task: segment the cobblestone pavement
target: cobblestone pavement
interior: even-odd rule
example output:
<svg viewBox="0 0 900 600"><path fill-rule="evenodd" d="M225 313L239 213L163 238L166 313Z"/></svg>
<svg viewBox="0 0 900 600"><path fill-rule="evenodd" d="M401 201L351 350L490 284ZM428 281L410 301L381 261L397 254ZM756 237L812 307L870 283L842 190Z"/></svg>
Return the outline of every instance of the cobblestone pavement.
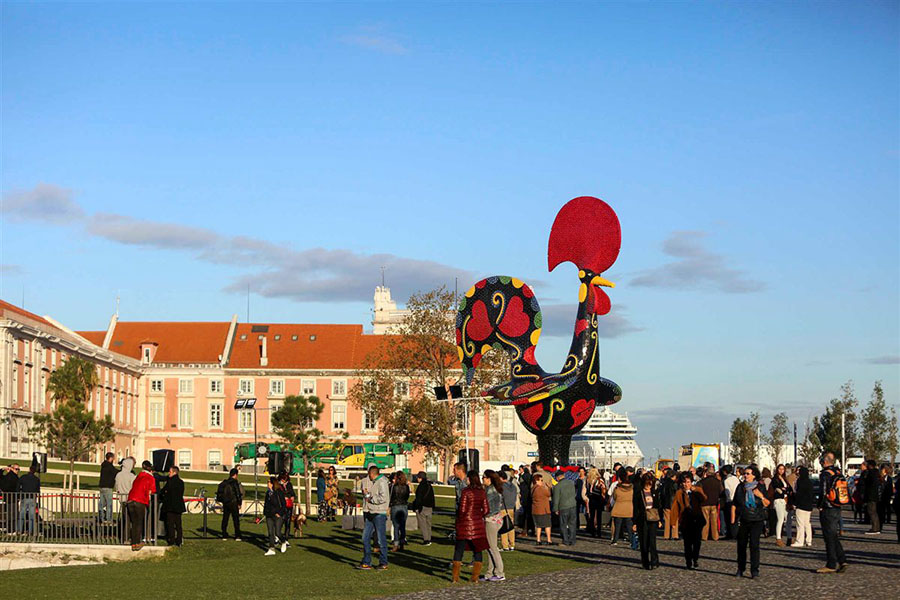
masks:
<svg viewBox="0 0 900 600"><path fill-rule="evenodd" d="M641 570L639 553L621 542L615 547L610 545L607 532L605 540L580 539L574 547L555 546L538 548L529 540L517 541L517 552L537 552L571 557L573 569L556 572L515 577L501 583L459 584L447 588L392 597L407 600L491 599L556 598L567 600L610 598L689 598L693 600L742 598L824 599L877 598L886 600L900 598L900 551L894 523L887 525L880 536L863 536L864 526L845 522L846 530L842 541L850 566L844 574L819 575L813 572L825 563L824 544L816 525L812 548L781 548L776 546L773 538L761 539L761 573L758 579L736 578L736 544L732 541L703 541L698 571L687 571L684 567L681 541L659 539L660 568L652 571ZM464 567L463 574L471 571Z"/></svg>

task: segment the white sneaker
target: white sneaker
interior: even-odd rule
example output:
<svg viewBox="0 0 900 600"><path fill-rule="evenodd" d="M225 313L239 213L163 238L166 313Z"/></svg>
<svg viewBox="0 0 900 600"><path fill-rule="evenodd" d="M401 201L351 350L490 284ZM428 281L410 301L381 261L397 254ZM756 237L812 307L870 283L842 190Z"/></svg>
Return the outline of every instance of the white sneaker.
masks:
<svg viewBox="0 0 900 600"><path fill-rule="evenodd" d="M241 542L242 540L242 539L238 537L236 538L235 539L236 542Z"/></svg>
<svg viewBox="0 0 900 600"><path fill-rule="evenodd" d="M287 548L287 544L286 543L282 543L280 548L280 552L285 553Z"/></svg>
<svg viewBox="0 0 900 600"><path fill-rule="evenodd" d="M274 548L269 548L267 552L263 555L266 556L272 556L276 555Z"/></svg>
<svg viewBox="0 0 900 600"><path fill-rule="evenodd" d="M795 542L791 544L790 547L802 547L805 545L797 542Z"/></svg>

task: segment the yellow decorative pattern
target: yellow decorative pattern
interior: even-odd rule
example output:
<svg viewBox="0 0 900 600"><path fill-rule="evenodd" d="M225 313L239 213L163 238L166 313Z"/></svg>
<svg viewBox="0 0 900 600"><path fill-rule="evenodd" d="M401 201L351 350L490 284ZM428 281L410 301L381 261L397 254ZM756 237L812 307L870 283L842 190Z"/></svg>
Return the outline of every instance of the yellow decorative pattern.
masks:
<svg viewBox="0 0 900 600"><path fill-rule="evenodd" d="M475 286L473 286L469 288L465 294L466 298L470 298L475 294L476 290Z"/></svg>
<svg viewBox="0 0 900 600"><path fill-rule="evenodd" d="M579 303L584 302L587 296L587 285L583 283L582 283L579 288Z"/></svg>
<svg viewBox="0 0 900 600"><path fill-rule="evenodd" d="M541 328L537 328L539 329L534 330L531 335L530 338L531 345L537 345L539 339L541 334Z"/></svg>
<svg viewBox="0 0 900 600"><path fill-rule="evenodd" d="M516 278L512 278L512 284L515 288L520 289L524 284L525 283L521 280Z"/></svg>
<svg viewBox="0 0 900 600"><path fill-rule="evenodd" d="M549 405L549 415L545 423L541 428L543 430L547 429L550 423L552 422L555 410L563 410L565 407L564 402L558 398L554 398Z"/></svg>

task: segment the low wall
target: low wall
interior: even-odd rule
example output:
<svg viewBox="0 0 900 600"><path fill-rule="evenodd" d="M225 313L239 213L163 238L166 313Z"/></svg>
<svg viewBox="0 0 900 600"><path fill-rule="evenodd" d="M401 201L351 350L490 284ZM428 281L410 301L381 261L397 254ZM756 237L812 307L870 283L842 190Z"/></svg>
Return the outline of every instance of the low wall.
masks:
<svg viewBox="0 0 900 600"><path fill-rule="evenodd" d="M162 557L166 550L166 546L145 546L138 552L133 552L129 546L23 543L0 543L0 571L28 568L39 568L57 566L67 566L101 564L108 561L123 561L156 557Z"/></svg>

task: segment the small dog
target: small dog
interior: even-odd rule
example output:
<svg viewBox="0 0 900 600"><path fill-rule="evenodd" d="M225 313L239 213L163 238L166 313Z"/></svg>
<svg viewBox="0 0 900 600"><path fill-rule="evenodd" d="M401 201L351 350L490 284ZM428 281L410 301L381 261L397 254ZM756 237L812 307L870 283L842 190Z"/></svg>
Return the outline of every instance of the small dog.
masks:
<svg viewBox="0 0 900 600"><path fill-rule="evenodd" d="M303 527L307 520L307 518L303 511L303 507L298 507L298 513L293 515L291 519L293 527L293 532L298 538L302 538Z"/></svg>

